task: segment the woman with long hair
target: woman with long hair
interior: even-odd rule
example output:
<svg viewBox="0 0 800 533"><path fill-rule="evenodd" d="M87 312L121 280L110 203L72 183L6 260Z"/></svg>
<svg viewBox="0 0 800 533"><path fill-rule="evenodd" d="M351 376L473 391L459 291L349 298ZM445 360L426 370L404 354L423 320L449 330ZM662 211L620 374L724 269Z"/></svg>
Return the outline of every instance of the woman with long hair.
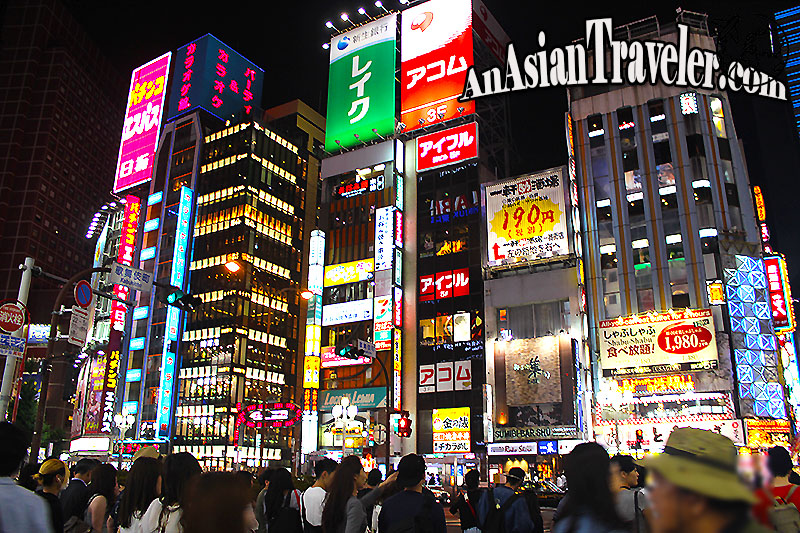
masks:
<svg viewBox="0 0 800 533"><path fill-rule="evenodd" d="M159 460L149 457L141 457L135 460L127 476L125 489L122 495L118 513L119 533L132 533L137 531L143 516L150 505L161 494L161 464Z"/></svg>
<svg viewBox="0 0 800 533"><path fill-rule="evenodd" d="M112 464L102 464L93 470L91 482L88 487L90 497L84 521L92 527L92 533L106 533L110 530L108 520L110 516L111 506L119 494L119 486L117 480L117 470Z"/></svg>
<svg viewBox="0 0 800 533"><path fill-rule="evenodd" d="M181 452L168 455L164 462L163 468L161 497L152 501L141 519L141 532L146 533L178 533L182 531L180 522L182 513L188 501L189 487L196 477L200 475L202 470L196 458L188 452Z"/></svg>
<svg viewBox="0 0 800 533"><path fill-rule="evenodd" d="M247 533L257 528L257 524L251 502L251 492L238 475L231 472L209 472L201 475L191 488L189 497L181 519L184 533Z"/></svg>
<svg viewBox="0 0 800 533"><path fill-rule="evenodd" d="M564 467L569 489L558 514L558 520L552 528L553 533L607 533L624 531L625 527L616 512L614 497L611 490L610 477L610 459L605 449L597 443L589 442L578 445L564 459Z"/></svg>
<svg viewBox="0 0 800 533"><path fill-rule="evenodd" d="M272 472L264 499L264 507L263 512L266 522L266 531L274 533L298 533L302 531L301 511L301 493L295 488L290 472L283 468L278 468Z"/></svg>
<svg viewBox="0 0 800 533"><path fill-rule="evenodd" d="M357 495L358 491L366 486L367 475L363 468L360 458L356 456L349 456L344 458L334 473L329 486L322 516L323 533L364 533L367 527L366 507L373 506L387 486L394 482L397 476L396 472L390 476L376 488L358 500Z"/></svg>
<svg viewBox="0 0 800 533"><path fill-rule="evenodd" d="M42 486L42 491L40 494L48 503L50 514L50 518L54 532L62 532L64 523L62 510L59 498L59 493L66 485L69 479L69 470L66 464L62 461L58 459L47 459L39 468L39 472L32 477Z"/></svg>

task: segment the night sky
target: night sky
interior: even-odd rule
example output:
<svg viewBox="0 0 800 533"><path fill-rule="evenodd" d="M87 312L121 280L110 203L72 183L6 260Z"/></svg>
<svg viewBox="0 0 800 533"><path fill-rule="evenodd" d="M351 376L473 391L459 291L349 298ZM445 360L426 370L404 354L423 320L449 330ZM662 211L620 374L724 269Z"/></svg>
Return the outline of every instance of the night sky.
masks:
<svg viewBox="0 0 800 533"><path fill-rule="evenodd" d="M299 98L324 114L328 68L328 52L320 47L332 34L323 24L330 19L340 28L345 27L338 15L345 10L355 22L364 19L356 12L361 5L374 17L380 13L373 0L226 2L114 2L93 0L68 2L69 7L100 47L126 77L133 68L210 32L265 70L264 108ZM766 54L764 32L772 13L800 4L800 0L788 2L721 1L661 2L597 2L584 9L582 3L509 0L483 0L511 38L519 57L540 50L535 40L540 30L546 31L548 50L585 36L585 19L611 17L615 26L657 14L662 23L675 21L676 8L709 13L710 23L728 43L725 54L769 73L781 70ZM794 238L794 197L796 175L800 159L800 144L787 116L788 104L771 102L747 102L755 96L730 97L735 102L744 102L745 110L735 118L740 139L757 130L755 121L767 117L780 127L776 139L760 141L764 147L762 171L751 172L751 182L764 184L774 244L787 253L795 287L800 280L800 239ZM517 157L512 159L512 175L566 163L566 152L563 128L566 95L563 87L519 92L511 95L512 134ZM389 10L401 7L397 0L383 0ZM779 150L777 159L767 152ZM126 102L120 102L121 114Z"/></svg>

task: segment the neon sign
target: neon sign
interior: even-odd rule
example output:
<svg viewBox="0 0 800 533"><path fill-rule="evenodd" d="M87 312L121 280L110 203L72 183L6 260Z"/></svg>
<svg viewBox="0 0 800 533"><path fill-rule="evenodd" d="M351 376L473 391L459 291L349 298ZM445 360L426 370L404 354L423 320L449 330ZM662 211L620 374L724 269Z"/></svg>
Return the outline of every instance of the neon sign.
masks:
<svg viewBox="0 0 800 533"><path fill-rule="evenodd" d="M784 334L795 330L796 324L786 266L785 260L781 257L768 257L764 259L764 263L767 277L770 303L773 320L773 325L777 334Z"/></svg>
<svg viewBox="0 0 800 533"><path fill-rule="evenodd" d="M420 301L431 301L435 299L439 299L469 295L469 268L464 268L455 270L442 272L435 274L420 276Z"/></svg>
<svg viewBox="0 0 800 533"><path fill-rule="evenodd" d="M117 259L118 264L129 266L133 264L136 236L140 214L141 201L137 196L127 195L123 218L123 223ZM111 325L113 329L120 331L124 330L125 324L126 305L114 299L111 305ZM122 300L127 300L130 292L129 287L122 285L114 285L113 292L116 297Z"/></svg>
<svg viewBox="0 0 800 533"><path fill-rule="evenodd" d="M238 413L234 432L234 442L238 444L239 436L239 432L241 425L256 429L267 428L280 428L289 427L299 422L302 416L302 411L300 407L290 402L279 402L275 403L270 403L252 404L242 409L241 404L237 404Z"/></svg>

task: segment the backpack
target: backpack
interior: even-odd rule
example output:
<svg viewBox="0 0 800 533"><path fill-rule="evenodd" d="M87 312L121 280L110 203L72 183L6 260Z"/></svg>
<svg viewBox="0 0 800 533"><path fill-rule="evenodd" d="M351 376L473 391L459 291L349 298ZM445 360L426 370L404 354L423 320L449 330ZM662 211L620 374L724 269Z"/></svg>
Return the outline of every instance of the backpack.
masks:
<svg viewBox="0 0 800 533"><path fill-rule="evenodd" d="M84 521L78 517L73 515L65 522L64 527L64 533L91 533L92 527Z"/></svg>
<svg viewBox="0 0 800 533"><path fill-rule="evenodd" d="M400 521L397 521L389 525L387 533L433 533L433 525L430 516L432 504L435 500L433 496L423 492L424 502L418 514L414 516L410 516Z"/></svg>
<svg viewBox="0 0 800 533"><path fill-rule="evenodd" d="M481 528L484 533L506 533L505 516L506 512L521 495L514 493L501 507L495 498L493 489L489 489L488 498L489 496L489 510L485 521Z"/></svg>
<svg viewBox="0 0 800 533"><path fill-rule="evenodd" d="M297 491L290 491L286 497L283 505L274 517L268 520L267 531L275 533L302 533L303 531L300 510L290 507L290 499L293 494L298 501L298 507L301 507Z"/></svg>
<svg viewBox="0 0 800 533"><path fill-rule="evenodd" d="M795 505L790 501L793 494L798 487L794 484L785 498L782 498L780 504L770 489L765 490L766 494L772 502L773 506L767 510L768 517L775 530L781 533L794 533L800 530L800 512Z"/></svg>
<svg viewBox="0 0 800 533"><path fill-rule="evenodd" d="M640 507L638 499L642 489L634 489L634 512L633 531L636 533L647 533L649 529L647 521L644 516L642 508Z"/></svg>

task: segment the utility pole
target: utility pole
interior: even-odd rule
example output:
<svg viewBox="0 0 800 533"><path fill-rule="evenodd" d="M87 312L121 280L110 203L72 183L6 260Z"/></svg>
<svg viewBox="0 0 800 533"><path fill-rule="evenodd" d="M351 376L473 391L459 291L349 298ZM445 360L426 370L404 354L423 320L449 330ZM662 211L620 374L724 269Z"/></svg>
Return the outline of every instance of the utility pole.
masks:
<svg viewBox="0 0 800 533"><path fill-rule="evenodd" d="M6 356L3 374L2 383L0 387L0 416L5 419L10 400L11 392L16 376L16 358L10 354ZM34 259L30 257L26 257L23 265L19 267L22 271L22 275L18 292L17 300L27 307L29 292L34 265ZM12 334L13 337L21 338L25 332L23 328L20 329Z"/></svg>

